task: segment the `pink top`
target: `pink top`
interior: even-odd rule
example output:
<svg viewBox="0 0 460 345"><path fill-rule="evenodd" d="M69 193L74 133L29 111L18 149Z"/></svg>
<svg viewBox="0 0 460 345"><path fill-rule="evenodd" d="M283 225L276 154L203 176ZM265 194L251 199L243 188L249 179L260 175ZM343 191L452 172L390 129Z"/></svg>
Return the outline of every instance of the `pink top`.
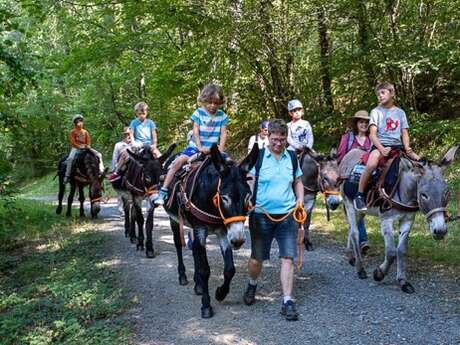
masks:
<svg viewBox="0 0 460 345"><path fill-rule="evenodd" d="M342 135L337 153L337 161L340 163L343 158L348 151L347 149L349 136L351 132L348 132L343 135ZM355 136L352 144L350 150L356 148L357 148L361 149L365 151L369 151L371 147L372 144L369 137L367 136L366 135L365 141L363 145L360 144L357 139L357 136Z"/></svg>

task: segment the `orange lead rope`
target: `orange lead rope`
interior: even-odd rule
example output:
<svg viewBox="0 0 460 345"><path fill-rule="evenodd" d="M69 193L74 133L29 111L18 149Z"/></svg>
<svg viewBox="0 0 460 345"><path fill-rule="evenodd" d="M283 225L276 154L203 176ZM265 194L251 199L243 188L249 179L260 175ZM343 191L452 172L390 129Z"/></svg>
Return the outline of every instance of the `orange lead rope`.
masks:
<svg viewBox="0 0 460 345"><path fill-rule="evenodd" d="M302 205L297 205L293 213L294 220L298 223L297 247L298 248L297 269L300 271L302 267L303 263L304 247L304 236L305 234L304 229L304 225L303 225L307 217L307 213Z"/></svg>

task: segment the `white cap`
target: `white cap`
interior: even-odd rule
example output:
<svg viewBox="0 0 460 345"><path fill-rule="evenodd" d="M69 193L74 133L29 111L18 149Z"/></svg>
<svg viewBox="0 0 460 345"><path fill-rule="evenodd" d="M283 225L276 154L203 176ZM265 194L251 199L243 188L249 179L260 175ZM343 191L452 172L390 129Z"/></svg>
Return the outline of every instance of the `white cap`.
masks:
<svg viewBox="0 0 460 345"><path fill-rule="evenodd" d="M304 108L303 107L302 103L298 100L297 99L293 99L288 102L288 110L289 112L293 110L293 109L302 108Z"/></svg>

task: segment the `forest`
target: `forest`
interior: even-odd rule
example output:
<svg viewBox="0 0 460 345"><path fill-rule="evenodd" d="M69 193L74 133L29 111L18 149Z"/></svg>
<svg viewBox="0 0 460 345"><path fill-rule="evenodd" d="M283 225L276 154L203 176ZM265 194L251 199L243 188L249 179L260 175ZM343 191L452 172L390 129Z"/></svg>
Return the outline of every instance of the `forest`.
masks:
<svg viewBox="0 0 460 345"><path fill-rule="evenodd" d="M287 101L292 98L299 98L305 106L305 118L312 124L316 148L323 151L336 142L345 129L347 118L360 109L372 110L377 101L373 90L377 82L389 81L395 84L397 104L407 112L414 149L428 157L439 157L451 144L460 142L460 48L460 0L335 0L329 1L199 0L0 0L0 194L8 194L22 181L53 171L60 156L69 150L68 133L72 127L71 118L76 113L84 114L86 127L92 135L93 146L109 159L113 145L119 140L122 128L134 117L133 105L142 100L150 105L150 116L157 124L161 149L173 142L184 144L199 90L207 82L214 81L222 85L228 98L226 111L230 117L228 151L237 156L262 119L279 117L288 120Z"/></svg>

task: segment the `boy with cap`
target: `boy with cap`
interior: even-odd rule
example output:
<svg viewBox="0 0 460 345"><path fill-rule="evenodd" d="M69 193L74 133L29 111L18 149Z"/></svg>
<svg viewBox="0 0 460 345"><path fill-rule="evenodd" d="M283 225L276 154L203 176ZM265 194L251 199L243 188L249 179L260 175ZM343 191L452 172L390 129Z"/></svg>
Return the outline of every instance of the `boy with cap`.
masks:
<svg viewBox="0 0 460 345"><path fill-rule="evenodd" d="M298 99L294 99L288 102L288 112L292 119L292 121L287 124L288 128L288 136L287 140L289 145L287 149L295 151L301 150L305 147L312 148L314 139L311 126L309 122L302 119L304 112L303 105Z"/></svg>

